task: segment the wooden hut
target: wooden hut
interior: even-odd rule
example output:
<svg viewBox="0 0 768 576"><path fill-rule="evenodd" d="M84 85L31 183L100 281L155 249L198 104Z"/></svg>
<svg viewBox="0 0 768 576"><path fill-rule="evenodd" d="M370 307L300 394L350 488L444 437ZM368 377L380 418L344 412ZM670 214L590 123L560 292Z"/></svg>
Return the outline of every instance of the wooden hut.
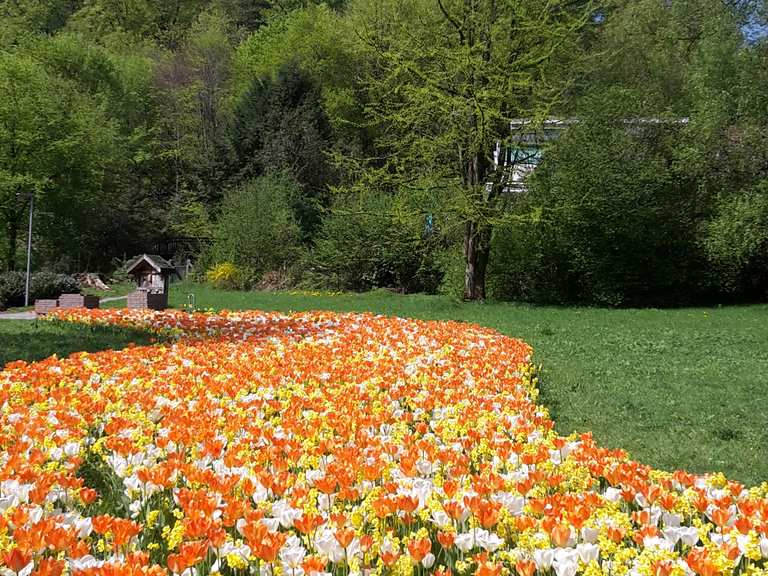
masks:
<svg viewBox="0 0 768 576"><path fill-rule="evenodd" d="M161 256L155 255L142 254L131 262L127 269L127 274L133 278L137 285L136 291L128 295L127 302L128 308L145 308L157 310L164 310L168 304L168 297L171 275L175 273L175 267Z"/></svg>

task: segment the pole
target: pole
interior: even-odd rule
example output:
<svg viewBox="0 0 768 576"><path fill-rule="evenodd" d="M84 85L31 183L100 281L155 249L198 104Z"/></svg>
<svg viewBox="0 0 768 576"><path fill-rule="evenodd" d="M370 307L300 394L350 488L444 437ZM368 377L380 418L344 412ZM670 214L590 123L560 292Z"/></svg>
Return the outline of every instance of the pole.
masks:
<svg viewBox="0 0 768 576"><path fill-rule="evenodd" d="M32 233L34 199L33 192L30 195L29 215L28 234L26 278L25 295L25 306L29 306L30 279L31 261Z"/></svg>

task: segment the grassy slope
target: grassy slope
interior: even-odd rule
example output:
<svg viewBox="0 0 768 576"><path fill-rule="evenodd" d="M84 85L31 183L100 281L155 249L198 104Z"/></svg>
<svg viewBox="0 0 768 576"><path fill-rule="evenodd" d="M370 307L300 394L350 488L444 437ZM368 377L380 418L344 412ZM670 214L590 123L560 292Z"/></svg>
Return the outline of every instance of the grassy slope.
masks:
<svg viewBox="0 0 768 576"><path fill-rule="evenodd" d="M0 322L0 368L10 361L23 359L29 361L41 360L55 353L60 357L64 357L74 352L125 348L129 343L144 344L149 343L151 338L148 334L102 327L86 327L42 321L25 321L4 320Z"/></svg>
<svg viewBox="0 0 768 576"><path fill-rule="evenodd" d="M427 319L449 319L475 322L525 340L535 347L535 362L543 364L542 402L551 409L559 433L592 430L601 445L624 448L641 461L666 469L682 468L697 472L724 471L728 476L753 484L768 479L768 362L768 306L667 310L611 310L522 306L511 304L467 304L440 297L395 295L384 292L356 295L325 296L282 293L244 293L215 291L205 287L182 285L174 286L171 304L182 305L188 292L194 292L198 307L292 311L315 309L362 311Z"/></svg>

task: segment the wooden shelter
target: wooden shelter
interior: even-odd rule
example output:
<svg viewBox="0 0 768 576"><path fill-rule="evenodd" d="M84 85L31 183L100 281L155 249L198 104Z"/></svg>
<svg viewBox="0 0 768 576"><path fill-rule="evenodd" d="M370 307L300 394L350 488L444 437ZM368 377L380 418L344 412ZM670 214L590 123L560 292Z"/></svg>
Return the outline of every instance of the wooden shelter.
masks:
<svg viewBox="0 0 768 576"><path fill-rule="evenodd" d="M129 264L126 271L128 275L132 277L137 285L137 290L128 295L127 302L129 308L147 308L157 310L165 309L168 304L168 295L171 275L176 272L175 267L161 256L155 255L142 254Z"/></svg>

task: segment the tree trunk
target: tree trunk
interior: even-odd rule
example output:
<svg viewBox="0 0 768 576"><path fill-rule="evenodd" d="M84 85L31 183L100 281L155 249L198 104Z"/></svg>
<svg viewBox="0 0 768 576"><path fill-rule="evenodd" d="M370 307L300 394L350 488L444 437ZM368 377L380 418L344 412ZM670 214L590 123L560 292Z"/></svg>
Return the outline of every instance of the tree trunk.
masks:
<svg viewBox="0 0 768 576"><path fill-rule="evenodd" d="M14 218L10 218L7 222L7 242L8 242L6 254L6 267L8 271L13 271L16 267L16 251L18 235L18 221Z"/></svg>
<svg viewBox="0 0 768 576"><path fill-rule="evenodd" d="M465 272L464 295L465 300L481 301L485 299L485 289L486 271L490 253L491 226L471 217L465 222L464 243ZM486 207L491 202L490 191L486 189L490 167L487 157L482 154L475 153L464 170L464 183L469 189L474 191L474 201ZM475 121L475 129L479 122Z"/></svg>
<svg viewBox="0 0 768 576"><path fill-rule="evenodd" d="M485 299L485 289L486 271L490 253L490 244L491 230L488 226L484 226L472 221L467 221L465 225L464 244L465 270L464 293L464 300L470 300L481 301Z"/></svg>

